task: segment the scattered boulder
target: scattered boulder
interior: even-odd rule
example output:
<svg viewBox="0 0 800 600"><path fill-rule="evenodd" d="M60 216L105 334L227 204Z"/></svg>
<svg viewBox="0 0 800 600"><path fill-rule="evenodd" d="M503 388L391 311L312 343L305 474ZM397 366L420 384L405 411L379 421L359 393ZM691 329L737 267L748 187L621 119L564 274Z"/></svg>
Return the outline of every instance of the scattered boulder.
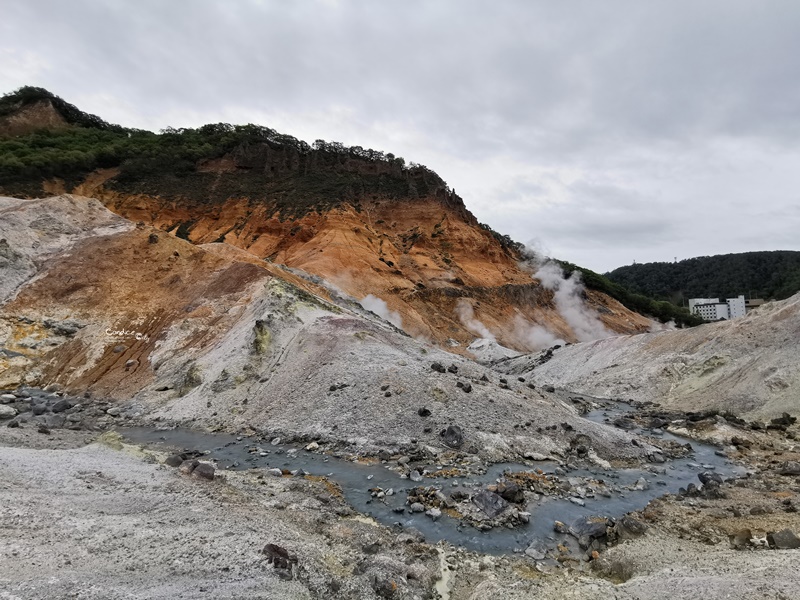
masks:
<svg viewBox="0 0 800 600"><path fill-rule="evenodd" d="M298 561L297 557L285 548L275 544L268 543L261 552L267 557L267 562L272 565L278 571L282 571L285 573L277 573L284 578L291 578L293 566L297 565Z"/></svg>
<svg viewBox="0 0 800 600"><path fill-rule="evenodd" d="M784 529L775 533L771 533L767 535L767 540L770 547L778 549L795 549L800 548L800 539L789 529Z"/></svg>
<svg viewBox="0 0 800 600"><path fill-rule="evenodd" d="M445 367L440 363L439 362L435 362L431 364L431 369L437 372L441 373L445 373L446 371Z"/></svg>
<svg viewBox="0 0 800 600"><path fill-rule="evenodd" d="M784 412L781 417L773 418L770 423L773 425L785 426L789 426L793 424L797 421L797 418L789 415L789 414Z"/></svg>
<svg viewBox="0 0 800 600"><path fill-rule="evenodd" d="M569 528L569 533L578 540L579 545L585 549L589 548L594 540L598 540L604 543L607 537L609 523L607 517L591 516L578 518Z"/></svg>
<svg viewBox="0 0 800 600"><path fill-rule="evenodd" d="M211 463L205 462L200 462L193 470L191 474L193 478L194 477L213 481L215 477L215 467Z"/></svg>
<svg viewBox="0 0 800 600"><path fill-rule="evenodd" d="M786 461L781 467L779 473L782 475L792 476L796 476L800 475L800 462L792 461Z"/></svg>
<svg viewBox="0 0 800 600"><path fill-rule="evenodd" d="M182 455L178 454L173 454L165 459L164 464L171 467L179 467L183 462L185 460Z"/></svg>
<svg viewBox="0 0 800 600"><path fill-rule="evenodd" d="M717 473L706 471L698 474L698 480L705 485L711 481L715 482L719 484L723 483L723 478Z"/></svg>
<svg viewBox="0 0 800 600"><path fill-rule="evenodd" d="M51 410L54 413L60 413L65 411L71 407L71 403L67 400L62 398L57 401L52 405Z"/></svg>
<svg viewBox="0 0 800 600"><path fill-rule="evenodd" d="M624 430L633 430L637 428L636 423L631 418L622 416L624 417L619 417L612 422L615 426Z"/></svg>
<svg viewBox="0 0 800 600"><path fill-rule="evenodd" d="M509 503L499 495L488 490L484 490L472 496L472 502L490 518L494 518L503 513L509 507Z"/></svg>
<svg viewBox="0 0 800 600"><path fill-rule="evenodd" d="M629 515L625 515L617 521L614 526L614 532L618 539L632 539L644 535L647 529L646 525Z"/></svg>
<svg viewBox="0 0 800 600"><path fill-rule="evenodd" d="M733 548L738 550L745 548L749 545L752 534L751 530L746 528L740 530L735 534L729 536L730 541Z"/></svg>
<svg viewBox="0 0 800 600"><path fill-rule="evenodd" d="M556 533L565 534L569 533L569 527L561 521L556 521L555 520L553 529Z"/></svg>
<svg viewBox="0 0 800 600"><path fill-rule="evenodd" d="M0 405L0 419L11 419L17 415L17 412L15 408L4 404Z"/></svg>
<svg viewBox="0 0 800 600"><path fill-rule="evenodd" d="M440 509L435 507L428 510L427 510L425 514L435 521L439 519L441 517L442 513Z"/></svg>
<svg viewBox="0 0 800 600"><path fill-rule="evenodd" d="M190 475L200 463L197 459L187 459L182 462L178 467L180 472L186 475Z"/></svg>
<svg viewBox="0 0 800 600"><path fill-rule="evenodd" d="M431 415L431 411L427 408L426 407L422 407L418 409L417 414L421 417L427 417Z"/></svg>
<svg viewBox="0 0 800 600"><path fill-rule="evenodd" d="M449 425L446 429L441 432L440 435L443 439L444 444L451 448L457 449L463 445L464 439L462 429L457 425Z"/></svg>
<svg viewBox="0 0 800 600"><path fill-rule="evenodd" d="M525 502L524 492L520 486L512 482L502 482L498 484L496 493L500 495L505 500L512 503L520 504Z"/></svg>

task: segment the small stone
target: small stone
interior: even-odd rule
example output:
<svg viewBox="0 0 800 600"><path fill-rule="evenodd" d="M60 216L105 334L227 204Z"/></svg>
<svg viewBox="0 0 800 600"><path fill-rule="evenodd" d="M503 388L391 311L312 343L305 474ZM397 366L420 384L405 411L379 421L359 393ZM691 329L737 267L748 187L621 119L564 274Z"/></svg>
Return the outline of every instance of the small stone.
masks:
<svg viewBox="0 0 800 600"><path fill-rule="evenodd" d="M708 482L713 481L720 484L724 482L722 476L717 473L709 472L710 471L705 471L699 474L698 473L698 478L704 485L710 483Z"/></svg>
<svg viewBox="0 0 800 600"><path fill-rule="evenodd" d="M439 519L441 517L442 513L440 509L434 507L426 511L426 515L430 517L431 519L435 521Z"/></svg>
<svg viewBox="0 0 800 600"><path fill-rule="evenodd" d="M17 410L10 406L3 404L0 407L0 419L11 419L17 415Z"/></svg>
<svg viewBox="0 0 800 600"><path fill-rule="evenodd" d="M62 398L55 402L51 408L52 413L60 413L70 408L70 402L67 400Z"/></svg>
<svg viewBox="0 0 800 600"><path fill-rule="evenodd" d="M440 363L439 362L435 362L431 364L431 369L437 372L441 373L445 373L446 371L445 367Z"/></svg>
<svg viewBox="0 0 800 600"><path fill-rule="evenodd" d="M427 408L426 407L422 407L418 409L417 414L421 417L427 417L431 415L431 411Z"/></svg>
<svg viewBox="0 0 800 600"><path fill-rule="evenodd" d="M281 442L281 438L277 437L273 439L270 441L271 445L276 446L280 444Z"/></svg>
<svg viewBox="0 0 800 600"><path fill-rule="evenodd" d="M419 482L423 480L423 475L417 470L415 469L410 471L409 478L414 482Z"/></svg>
<svg viewBox="0 0 800 600"><path fill-rule="evenodd" d="M462 383L464 384L460 386L462 390L466 393L470 393L472 391L472 387L470 383Z"/></svg>
<svg viewBox="0 0 800 600"><path fill-rule="evenodd" d="M182 462L179 466L179 471L184 474L190 475L194 470L200 463L197 459L187 459Z"/></svg>
<svg viewBox="0 0 800 600"><path fill-rule="evenodd" d="M49 428L44 425L39 425L37 432L43 434L48 434L48 436L51 432Z"/></svg>
<svg viewBox="0 0 800 600"><path fill-rule="evenodd" d="M308 451L314 451L319 449L319 444L314 441L305 446L305 450Z"/></svg>
<svg viewBox="0 0 800 600"><path fill-rule="evenodd" d="M16 396L15 395L10 393L8 393L0 395L0 400L1 400L5 402L12 402L16 400Z"/></svg>
<svg viewBox="0 0 800 600"><path fill-rule="evenodd" d="M272 468L267 470L266 469L266 474L277 477L282 477L283 474L280 468Z"/></svg>
<svg viewBox="0 0 800 600"><path fill-rule="evenodd" d="M425 511L425 508L423 504L418 502L416 502L411 504L409 510L413 513L421 513Z"/></svg>
<svg viewBox="0 0 800 600"><path fill-rule="evenodd" d="M651 487L644 477L640 477L633 486L632 489L636 491L642 491L647 490Z"/></svg>
<svg viewBox="0 0 800 600"><path fill-rule="evenodd" d="M120 407L116 406L110 408L106 410L106 414L113 417L117 417L121 415L122 414L122 410Z"/></svg>
<svg viewBox="0 0 800 600"><path fill-rule="evenodd" d="M526 555L535 560L544 560L546 555L544 551L539 548L537 548L532 545L525 550L525 555Z"/></svg>
<svg viewBox="0 0 800 600"><path fill-rule="evenodd" d="M570 502L579 506L585 506L585 501L579 498L574 497L570 497L569 500Z"/></svg>
<svg viewBox="0 0 800 600"><path fill-rule="evenodd" d="M544 461L549 460L547 456L541 453L533 452L528 452L522 455L524 458L535 461Z"/></svg>
<svg viewBox="0 0 800 600"><path fill-rule="evenodd" d="M182 463L184 459L180 454L173 454L165 459L164 464L171 467L179 467Z"/></svg>

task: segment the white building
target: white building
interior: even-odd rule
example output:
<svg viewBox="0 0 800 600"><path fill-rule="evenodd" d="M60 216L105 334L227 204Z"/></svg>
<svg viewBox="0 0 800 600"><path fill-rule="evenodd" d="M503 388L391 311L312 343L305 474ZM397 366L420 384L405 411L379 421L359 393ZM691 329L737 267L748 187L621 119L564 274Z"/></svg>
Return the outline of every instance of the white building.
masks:
<svg viewBox="0 0 800 600"><path fill-rule="evenodd" d="M717 321L722 319L727 320L742 317L746 314L744 295L741 295L735 298L722 301L718 298L694 298L689 300L689 311L698 315L706 321Z"/></svg>

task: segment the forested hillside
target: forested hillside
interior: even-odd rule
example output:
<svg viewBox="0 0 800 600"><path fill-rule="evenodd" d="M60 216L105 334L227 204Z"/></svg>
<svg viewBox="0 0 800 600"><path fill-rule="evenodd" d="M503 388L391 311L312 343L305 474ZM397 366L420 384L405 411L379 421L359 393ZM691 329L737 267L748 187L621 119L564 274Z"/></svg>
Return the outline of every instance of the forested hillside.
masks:
<svg viewBox="0 0 800 600"><path fill-rule="evenodd" d="M683 298L702 297L733 297L743 294L747 297L784 300L800 290L800 251L763 251L692 258L673 263L663 262L630 265L618 268L606 274L609 279L638 293L679 303Z"/></svg>
<svg viewBox="0 0 800 600"><path fill-rule="evenodd" d="M382 199L408 203L425 198L437 198L458 213L468 229L475 227L487 231L499 244L499 254L516 264L523 246L474 219L458 197L434 171L389 153L317 139L312 145L264 126L217 123L195 128L168 128L158 133L110 124L98 116L86 113L42 87L23 87L0 98L0 195L23 197L50 196L50 191L88 193L80 187L92 175L99 175L90 194L101 196L99 185L115 200L109 206L124 213L118 198L134 197L137 209L150 197L149 214L168 214L160 225L181 237L201 243L201 232L221 227L219 232L206 241L225 241L248 248L256 241L265 246L268 232L279 226L249 221L253 206L265 206L266 216L279 215L281 222L350 205L359 213L363 204ZM634 312L682 325L694 325L700 322L685 310L632 292L590 271L564 263L566 273L579 269L587 288L607 294ZM444 271L454 269L452 249L465 246L465 238L449 240L442 229L442 216L437 211L435 228L428 240L441 256ZM387 232L364 233L366 245L372 244L372 235L382 244L398 232L393 230L397 215L370 223L370 228L387 226ZM412 246L422 247L425 241L417 223L408 232L400 232L406 255ZM248 205L239 214L226 207L234 222L220 226L219 208L232 199ZM305 233L296 239L306 244L319 225L298 222L286 236L291 239L305 227ZM250 236L236 237L248 221L253 229ZM483 235L477 235L475 248L484 247ZM466 281L463 277L450 275L447 280ZM360 224L351 233L361 233ZM528 283L528 273L520 276ZM146 216L138 213L137 222Z"/></svg>

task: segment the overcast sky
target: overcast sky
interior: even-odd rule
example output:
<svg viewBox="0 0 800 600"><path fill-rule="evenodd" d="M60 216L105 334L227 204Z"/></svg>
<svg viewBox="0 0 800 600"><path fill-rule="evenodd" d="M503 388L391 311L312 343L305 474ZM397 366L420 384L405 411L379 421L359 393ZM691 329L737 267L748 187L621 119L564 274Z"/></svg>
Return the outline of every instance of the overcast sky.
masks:
<svg viewBox="0 0 800 600"><path fill-rule="evenodd" d="M752 250L800 249L800 2L759 0L499 1L364 1L57 0L0 0L0 93L25 85L43 86L82 109L122 125L151 129L198 126L207 122L258 123L311 142L318 138L383 150L430 167L448 181L479 220L517 240L545 248L551 255L603 272L625 264Z"/></svg>

